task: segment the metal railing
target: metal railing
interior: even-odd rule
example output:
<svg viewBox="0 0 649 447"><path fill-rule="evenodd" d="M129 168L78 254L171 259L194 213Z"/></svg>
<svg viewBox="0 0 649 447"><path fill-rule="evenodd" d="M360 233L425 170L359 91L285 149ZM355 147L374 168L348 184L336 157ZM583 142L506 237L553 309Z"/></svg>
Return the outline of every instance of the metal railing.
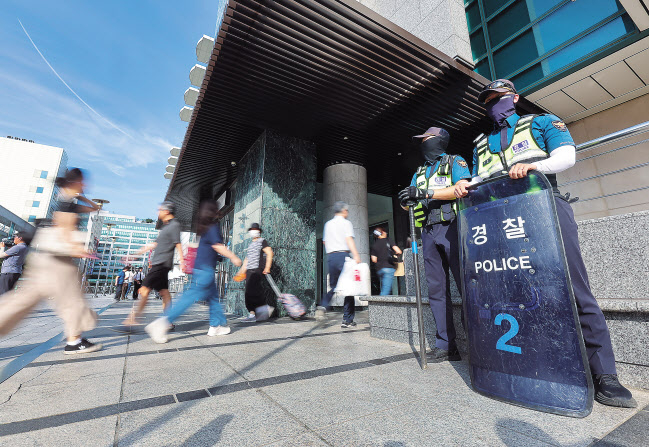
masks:
<svg viewBox="0 0 649 447"><path fill-rule="evenodd" d="M612 143L619 142L625 139L633 137L649 131L649 121L643 123L591 140L576 146L576 151L580 153L597 148ZM618 169L565 182L558 185L560 187L566 186L633 170L644 167L649 166L649 161ZM603 152L579 159L577 163L612 153L649 142L649 138L617 147ZM590 198L580 199L580 202L590 201L649 189L649 185L622 191L618 191Z"/></svg>

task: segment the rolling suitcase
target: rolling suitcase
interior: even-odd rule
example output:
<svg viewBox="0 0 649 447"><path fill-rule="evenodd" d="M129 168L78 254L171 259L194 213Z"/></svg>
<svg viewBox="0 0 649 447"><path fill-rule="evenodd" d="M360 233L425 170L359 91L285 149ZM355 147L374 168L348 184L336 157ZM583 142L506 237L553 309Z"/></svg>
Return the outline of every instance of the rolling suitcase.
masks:
<svg viewBox="0 0 649 447"><path fill-rule="evenodd" d="M306 309L303 303L295 296L291 294L282 294L278 288L275 282L270 274L268 274L264 276L266 277L271 287L276 295L279 302L281 302L291 318L296 320L299 319L306 314Z"/></svg>

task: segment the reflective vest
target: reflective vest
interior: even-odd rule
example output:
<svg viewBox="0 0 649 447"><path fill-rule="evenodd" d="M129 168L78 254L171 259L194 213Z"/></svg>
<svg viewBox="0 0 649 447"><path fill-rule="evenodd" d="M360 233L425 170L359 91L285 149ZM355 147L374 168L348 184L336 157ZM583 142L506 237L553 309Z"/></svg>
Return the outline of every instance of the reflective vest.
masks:
<svg viewBox="0 0 649 447"><path fill-rule="evenodd" d="M449 156L445 154L440 161L437 169L430 178L426 176L427 169L426 165L420 167L416 174L416 187L428 191L446 188L452 186L452 166L455 160L455 156ZM421 202L414 207L415 226L419 228L426 224L428 214L434 212L440 212L440 218L438 222L445 221L444 217L439 208L426 211ZM452 206L455 207L455 202Z"/></svg>
<svg viewBox="0 0 649 447"><path fill-rule="evenodd" d="M494 153L490 151L488 143L488 137L484 137L477 143L476 147L478 159L478 176L485 180L492 176L508 171L510 167L516 163L523 162L530 163L549 158L549 154L540 147L533 135L532 130L532 122L537 115L527 115L520 118L516 125L512 139L508 147L500 153ZM506 166L503 166L503 160L500 158L504 158Z"/></svg>

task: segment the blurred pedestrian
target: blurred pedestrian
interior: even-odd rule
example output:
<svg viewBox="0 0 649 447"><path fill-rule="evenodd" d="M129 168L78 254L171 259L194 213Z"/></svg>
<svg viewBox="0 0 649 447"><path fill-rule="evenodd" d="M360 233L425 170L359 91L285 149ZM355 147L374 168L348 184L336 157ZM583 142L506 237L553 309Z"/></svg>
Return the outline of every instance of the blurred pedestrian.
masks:
<svg viewBox="0 0 649 447"><path fill-rule="evenodd" d="M210 326L207 336L227 335L231 332L220 303L215 281L215 270L217 262L221 261L223 257L230 259L235 266L242 266L241 260L224 245L220 227L218 222L219 210L217 202L213 201L207 201L201 204L198 217L197 234L200 240L194 263L194 267L191 282L189 289L180 296L175 305L167 309L164 316L147 325L145 330L156 343L166 343L169 327L194 303L199 300L204 300L209 303L210 315Z"/></svg>
<svg viewBox="0 0 649 447"><path fill-rule="evenodd" d="M0 254L0 259L3 259L0 277L0 295L1 295L13 289L21 275L28 249L26 242L21 234L17 232L13 236L13 245ZM2 241L0 247L4 249L6 244Z"/></svg>
<svg viewBox="0 0 649 447"><path fill-rule="evenodd" d="M116 302L121 300L123 296L124 292L126 274L128 267L125 266L121 271L119 271L115 278L115 298L114 298Z"/></svg>
<svg viewBox="0 0 649 447"><path fill-rule="evenodd" d="M316 318L320 319L324 318L326 311L331 309L330 303L336 288L340 274L345 263L345 259L349 257L350 253L357 264L361 262L360 256L356 248L354 237L353 225L347 218L349 214L348 206L345 202L339 201L334 203L334 217L325 223L323 235L323 242L327 256L327 261L329 276L329 284L330 290L324 294L320 305L316 310ZM356 326L354 321L355 313L355 298L347 295L344 299L344 310L343 321L341 327L346 328Z"/></svg>
<svg viewBox="0 0 649 447"><path fill-rule="evenodd" d="M379 276L381 285L381 296L391 295L394 276L398 262L397 256L402 254L401 250L388 236L387 232L381 227L378 227L372 232L377 238L371 249L371 261L376 264L377 275Z"/></svg>
<svg viewBox="0 0 649 447"><path fill-rule="evenodd" d="M127 269L125 275L125 280L123 298L124 300L128 299L128 295L131 290L133 285L134 277L133 267L129 265L128 264Z"/></svg>
<svg viewBox="0 0 649 447"><path fill-rule="evenodd" d="M140 287L141 287L144 277L143 268L141 267L140 266L134 276L133 283L133 300L137 300Z"/></svg>
<svg viewBox="0 0 649 447"><path fill-rule="evenodd" d="M151 268L144 278L140 291L140 298L137 308L133 309L131 313L124 322L125 325L136 325L136 319L142 312L148 300L149 293L153 290L157 290L161 295L163 302L163 309L167 309L171 303L171 297L168 289L169 285L168 276L173 267L174 252L177 250L182 272L186 271L180 235L181 225L174 217L175 211L175 204L166 200L158 208L158 218L164 223L155 242L144 246L135 255L124 257L125 261L133 257L138 257L146 252L156 249L151 259Z"/></svg>
<svg viewBox="0 0 649 447"><path fill-rule="evenodd" d="M28 268L25 277L25 286L5 294L0 298L0 335L6 335L44 298L53 297L57 312L64 322L67 343L64 350L64 354L79 354L97 351L102 348L102 344L95 344L82 337L82 333L96 327L97 314L88 307L80 286L80 275L74 259L89 256L77 234L78 214L97 211L99 206L83 196L85 184L83 172L78 167L67 171L64 177L57 179L56 185L60 188L57 203L58 210L54 212L50 226L38 228L33 243L36 252L30 254L27 259Z"/></svg>
<svg viewBox="0 0 649 447"><path fill-rule="evenodd" d="M263 292L262 282L263 276L270 273L273 257L273 252L267 241L261 237L262 231L258 223L253 223L247 231L252 241L247 250L247 255L240 270L237 275L245 275L246 279L245 298L245 304L249 313L247 317L242 318L242 322L251 322L260 321L269 318L274 310L274 307L267 305Z"/></svg>

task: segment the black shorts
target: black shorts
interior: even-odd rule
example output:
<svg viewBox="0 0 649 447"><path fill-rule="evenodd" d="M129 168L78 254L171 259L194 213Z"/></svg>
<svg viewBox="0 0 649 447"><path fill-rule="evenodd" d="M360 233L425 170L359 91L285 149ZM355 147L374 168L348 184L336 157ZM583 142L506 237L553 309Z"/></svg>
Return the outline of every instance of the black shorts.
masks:
<svg viewBox="0 0 649 447"><path fill-rule="evenodd" d="M151 289L160 291L168 289L168 274L171 269L162 264L153 265L145 277L142 282L142 286Z"/></svg>

